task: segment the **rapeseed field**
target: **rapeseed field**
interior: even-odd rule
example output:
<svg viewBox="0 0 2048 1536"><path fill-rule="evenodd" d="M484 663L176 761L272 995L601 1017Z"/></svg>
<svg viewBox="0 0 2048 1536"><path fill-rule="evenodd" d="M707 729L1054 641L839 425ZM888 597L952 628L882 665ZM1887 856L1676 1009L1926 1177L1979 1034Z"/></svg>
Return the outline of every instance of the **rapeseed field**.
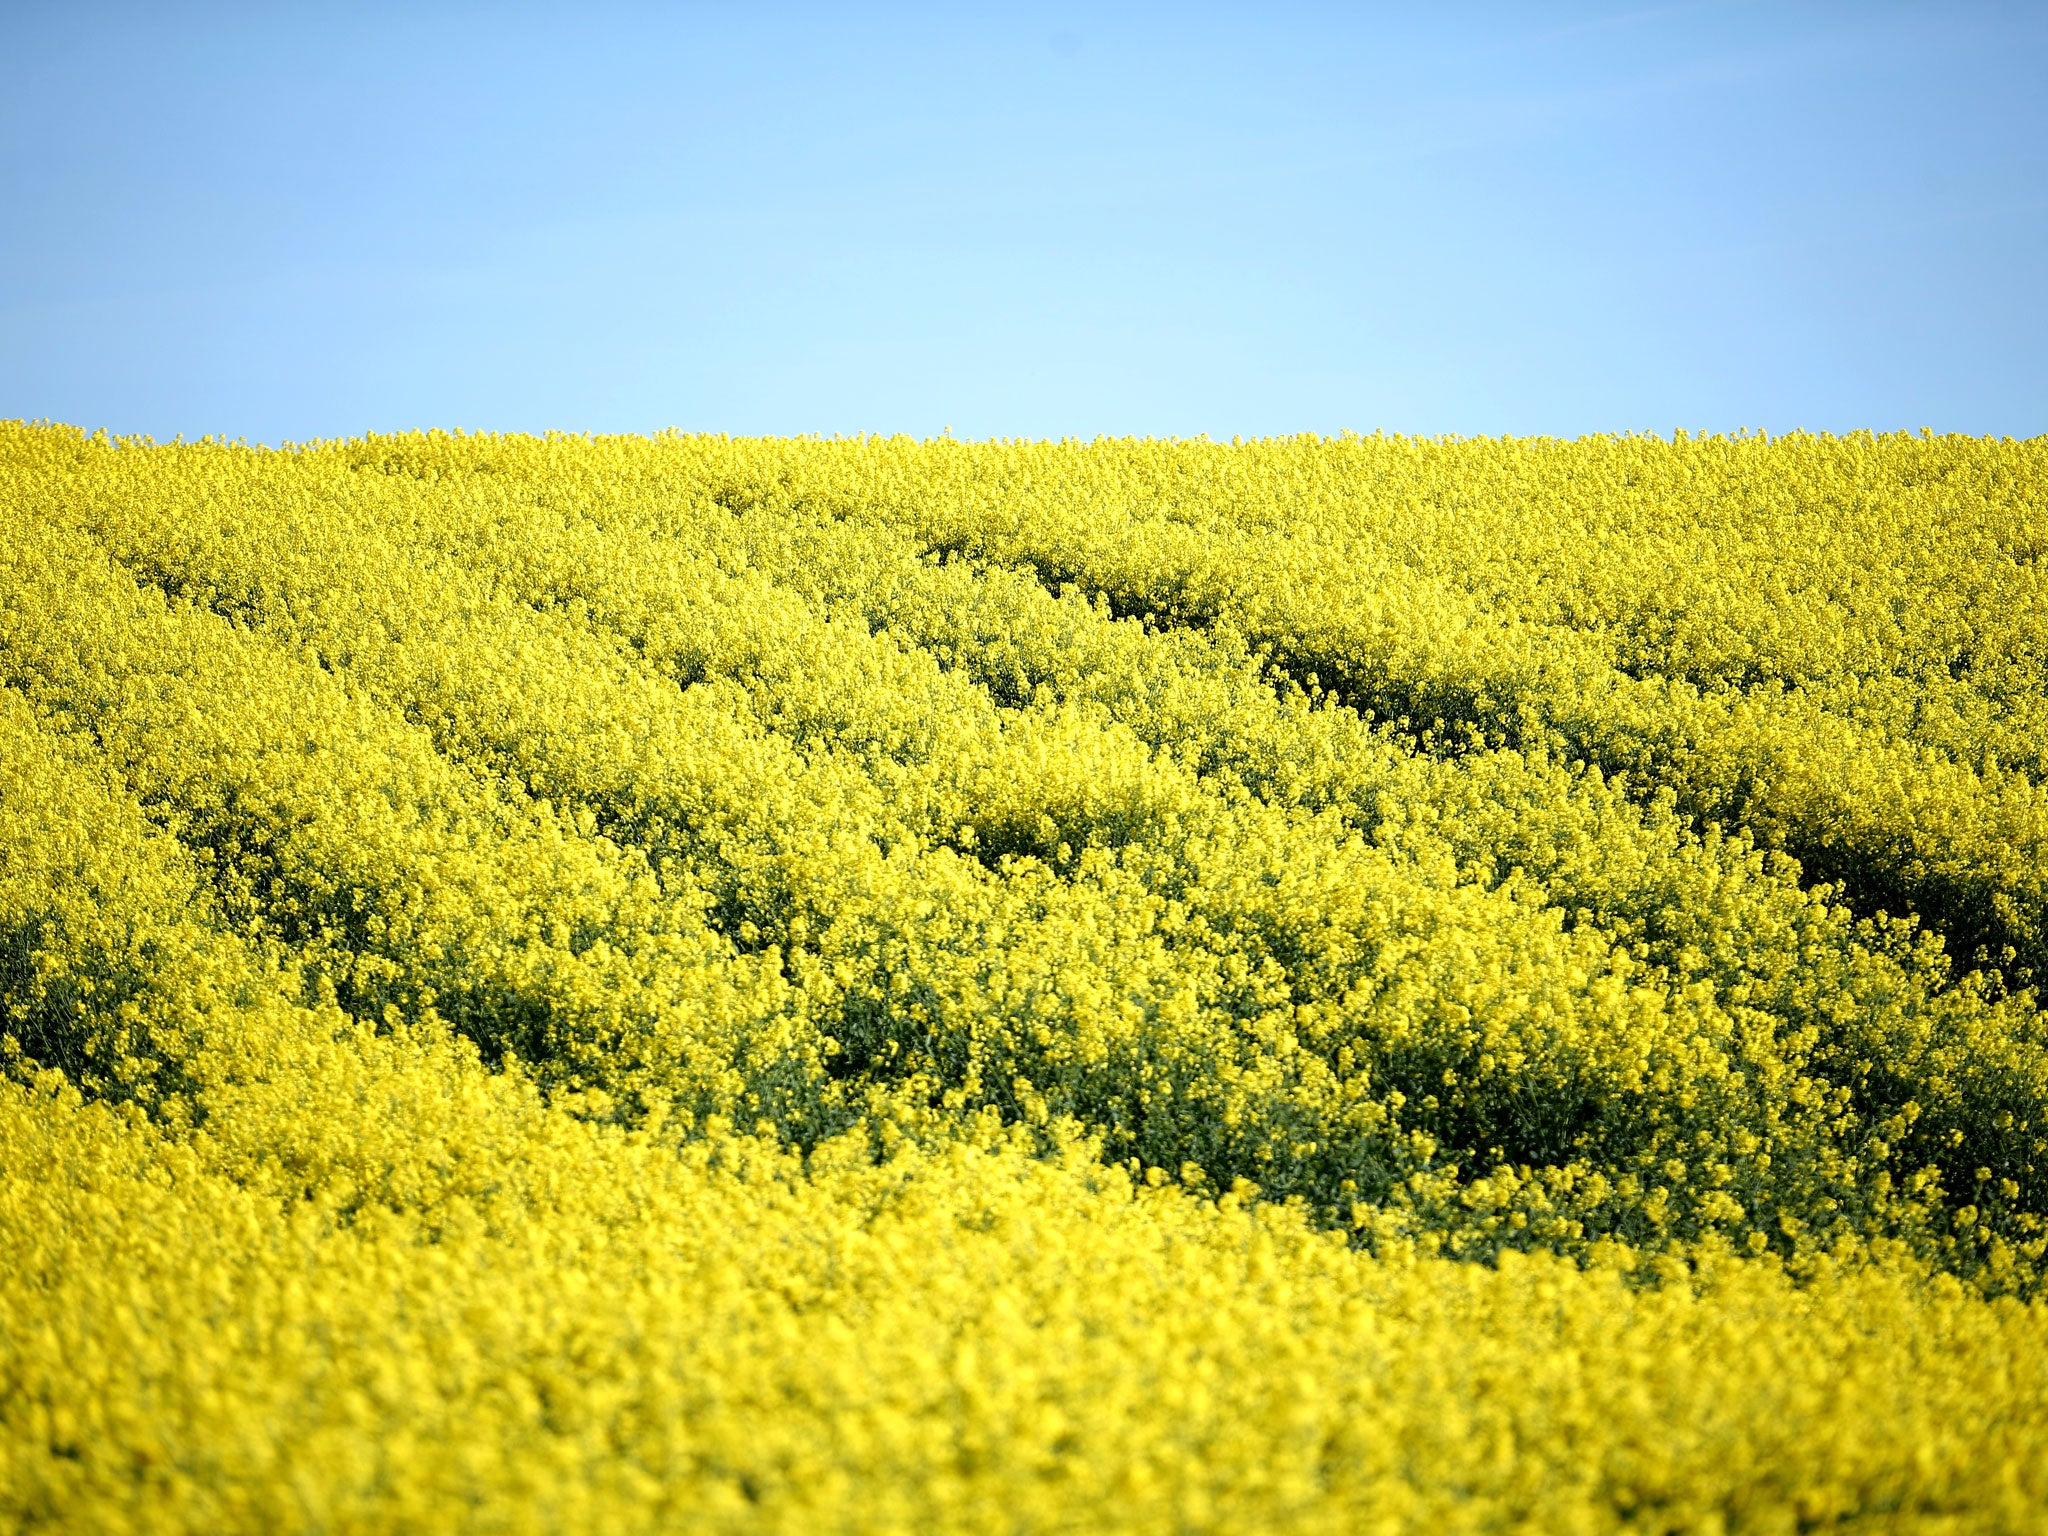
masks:
<svg viewBox="0 0 2048 1536"><path fill-rule="evenodd" d="M417 434L269 449L128 441L11 422L0 445L0 1528L136 1532L1548 1532L2043 1531L2048 1520L2048 442L1923 436L1022 442Z"/></svg>

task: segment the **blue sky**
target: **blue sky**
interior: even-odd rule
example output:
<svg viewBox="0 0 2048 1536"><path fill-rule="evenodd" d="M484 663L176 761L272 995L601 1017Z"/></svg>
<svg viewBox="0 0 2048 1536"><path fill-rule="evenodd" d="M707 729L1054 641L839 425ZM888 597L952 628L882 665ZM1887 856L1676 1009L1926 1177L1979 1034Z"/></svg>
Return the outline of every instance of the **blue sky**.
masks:
<svg viewBox="0 0 2048 1536"><path fill-rule="evenodd" d="M1590 431L1913 428L2035 436L2048 422L2048 4L1010 5L107 6L10 3L0 62L0 413L131 432L300 440L406 427L1008 436L1385 431L1575 435Z"/></svg>

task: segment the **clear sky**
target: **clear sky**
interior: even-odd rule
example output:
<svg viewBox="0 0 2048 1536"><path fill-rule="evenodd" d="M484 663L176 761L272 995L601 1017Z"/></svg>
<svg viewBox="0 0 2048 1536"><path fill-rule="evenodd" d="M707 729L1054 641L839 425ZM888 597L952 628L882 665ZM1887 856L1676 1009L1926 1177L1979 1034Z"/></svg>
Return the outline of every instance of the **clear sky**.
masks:
<svg viewBox="0 0 2048 1536"><path fill-rule="evenodd" d="M1021 436L1375 430L1446 433L1917 428L2031 436L2048 430L2048 4L1612 4L939 6L724 4L136 6L0 0L0 414L164 436L212 433L267 442L412 427Z"/></svg>

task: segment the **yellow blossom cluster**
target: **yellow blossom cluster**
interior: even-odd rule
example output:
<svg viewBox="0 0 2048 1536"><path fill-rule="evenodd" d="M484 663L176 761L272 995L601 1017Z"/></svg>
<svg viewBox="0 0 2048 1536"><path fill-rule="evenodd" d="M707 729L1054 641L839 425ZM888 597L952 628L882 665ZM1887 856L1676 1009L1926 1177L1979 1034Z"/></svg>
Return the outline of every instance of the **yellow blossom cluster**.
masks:
<svg viewBox="0 0 2048 1536"><path fill-rule="evenodd" d="M1040 443L405 435L286 448L124 441L13 422L0 444L0 1527L118 1530L979 1531L2036 1530L2048 1517L2048 1032L2034 990L2048 960L2048 444L1924 437Z"/></svg>

